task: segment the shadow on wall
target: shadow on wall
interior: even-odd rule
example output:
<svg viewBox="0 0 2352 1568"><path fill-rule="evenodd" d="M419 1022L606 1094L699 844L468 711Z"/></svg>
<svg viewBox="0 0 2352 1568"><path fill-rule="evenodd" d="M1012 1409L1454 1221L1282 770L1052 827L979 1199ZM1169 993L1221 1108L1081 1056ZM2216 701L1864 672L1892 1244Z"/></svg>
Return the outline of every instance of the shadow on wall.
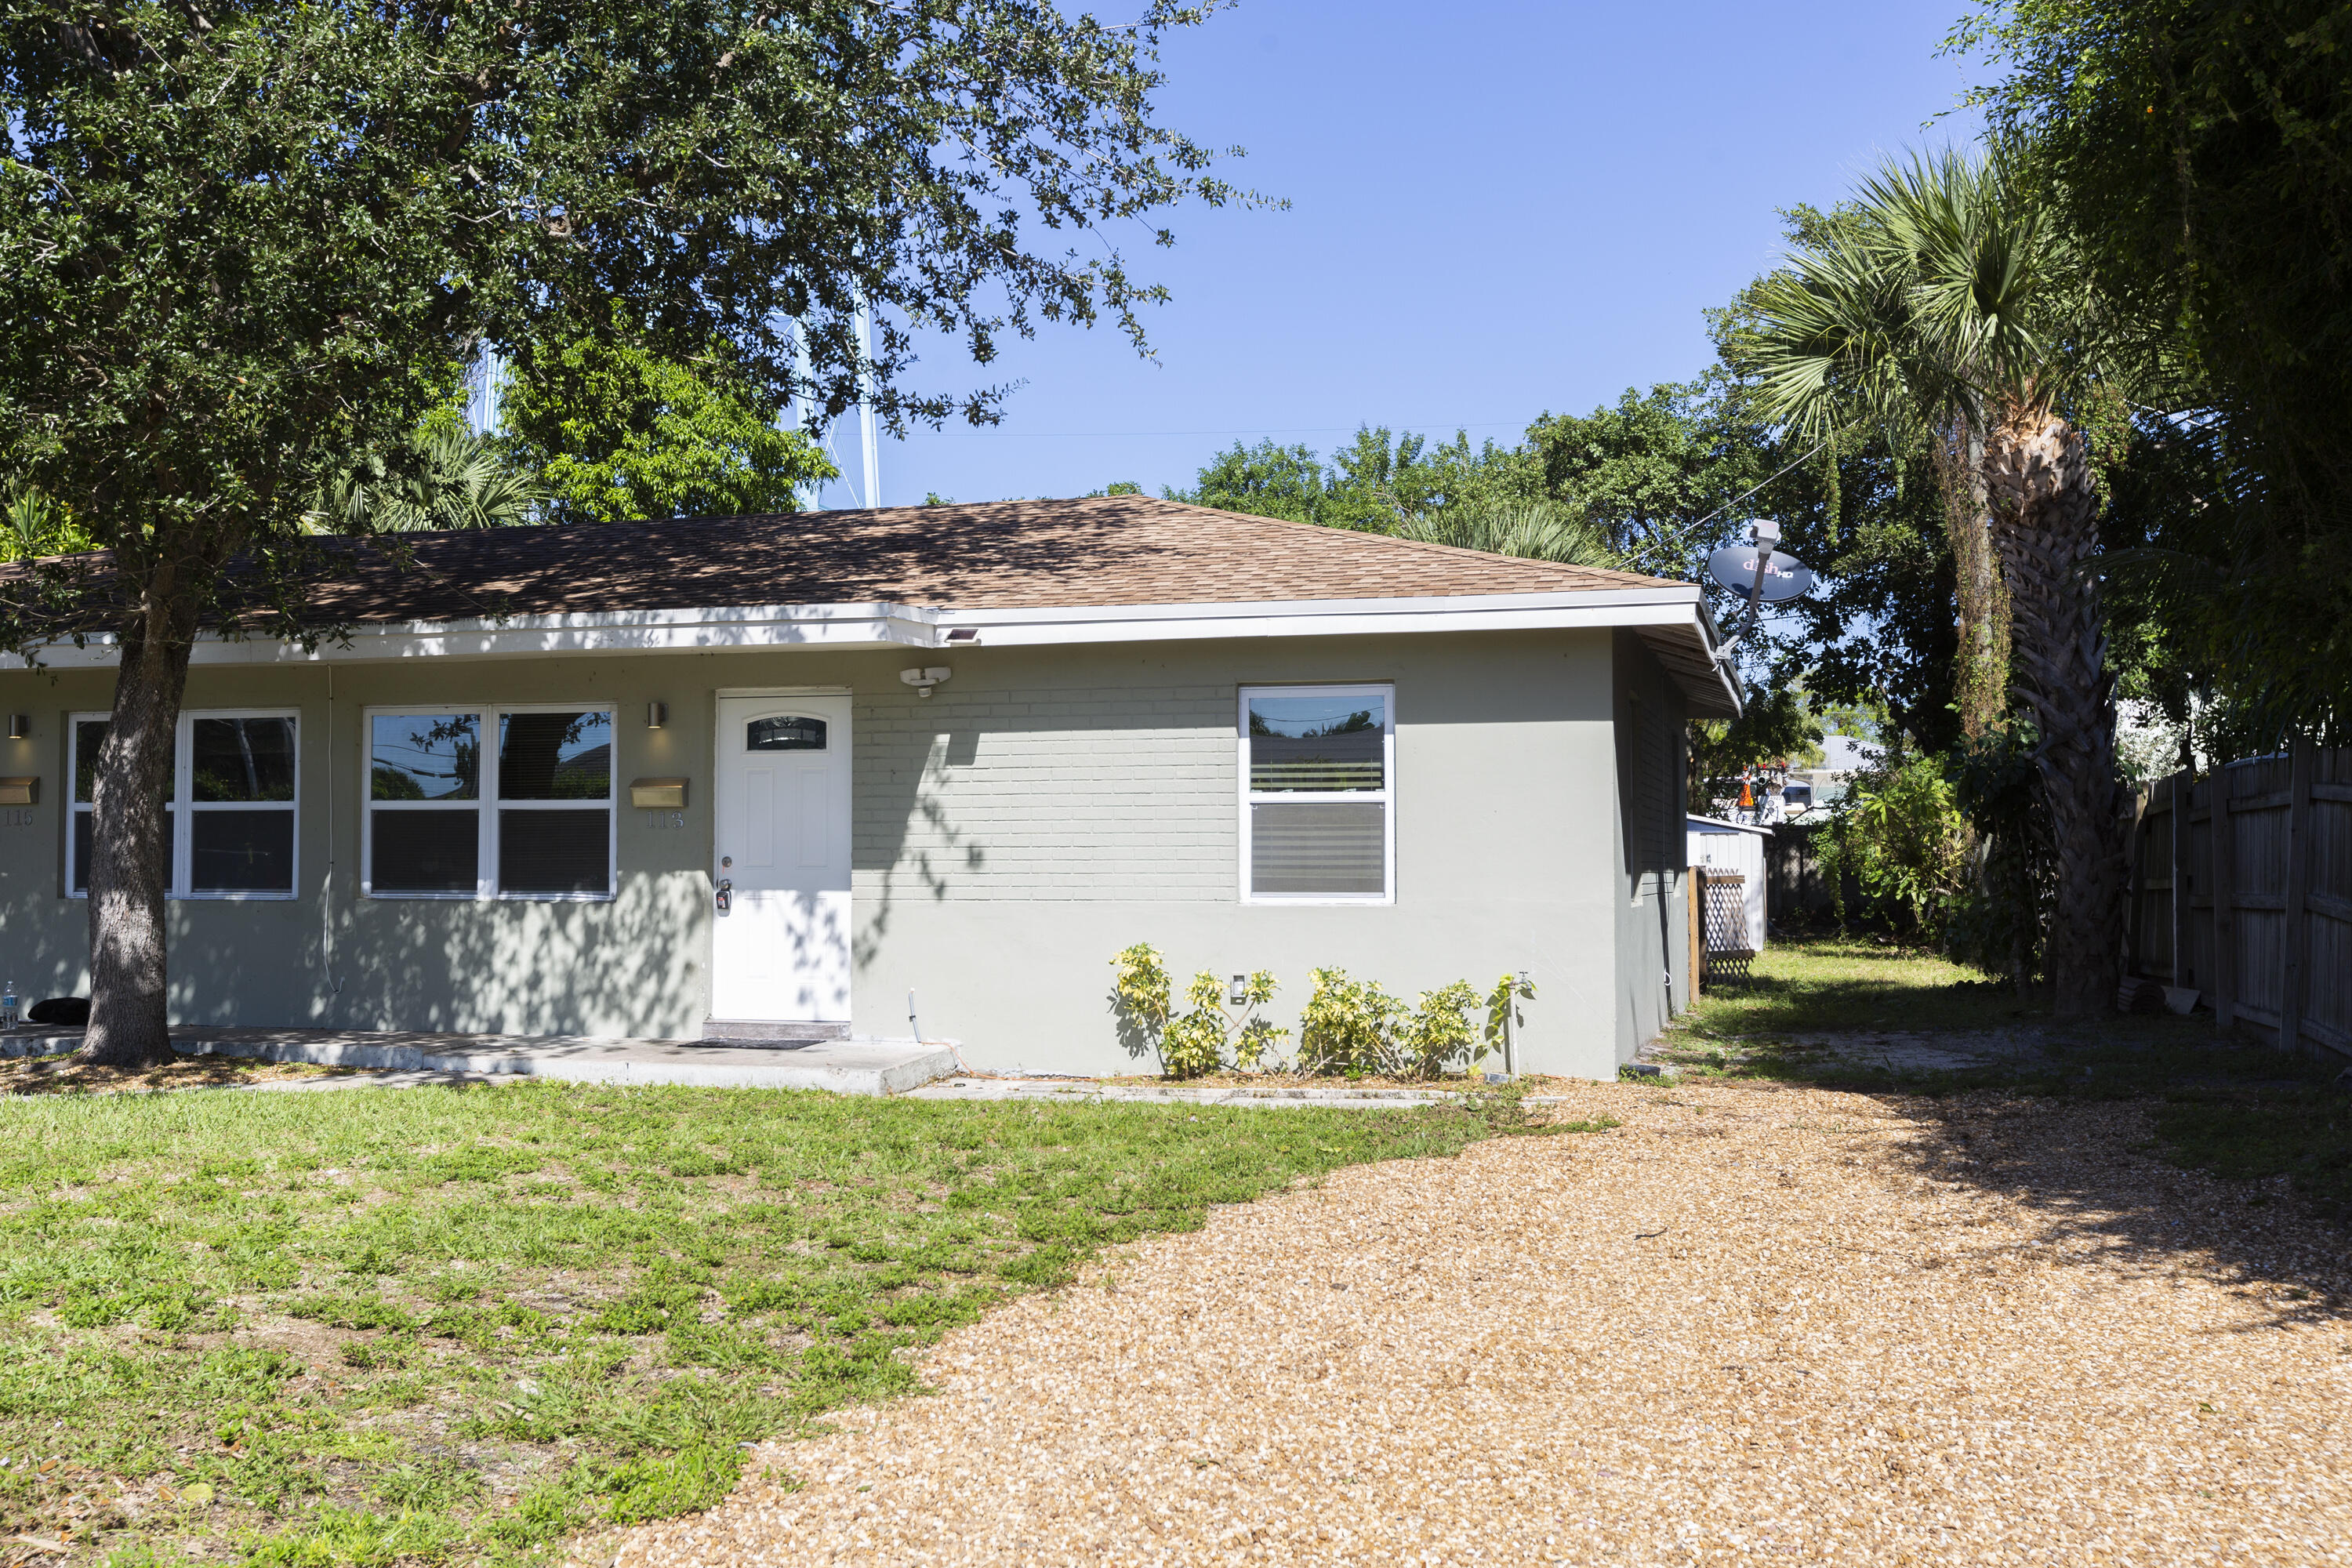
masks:
<svg viewBox="0 0 2352 1568"><path fill-rule="evenodd" d="M978 728L970 725L935 737L919 770L869 769L858 787L856 809L859 826L887 823L891 830L887 840L877 834L873 841L881 864L867 918L852 939L852 961L859 972L871 967L887 938L902 871L908 871L933 902L944 901L950 890L950 868L979 873L986 865L986 851L953 821L937 790L946 782L946 768L971 766L977 757ZM938 847L924 845L907 854L911 826L919 821L928 827ZM867 839L854 830L858 845L852 864L865 869L869 858L864 852Z"/></svg>
<svg viewBox="0 0 2352 1568"><path fill-rule="evenodd" d="M562 902L356 900L337 909L333 992L322 984L307 1016L286 1022L333 1026L539 1034L560 1033L692 1037L699 1034L706 987L698 959L704 949L709 881L699 871L624 874L617 898L609 902ZM193 1019L258 1024L249 1014L231 1017L232 1001L211 1006L178 1005L174 1012ZM203 988L208 998L220 989L208 975Z"/></svg>
<svg viewBox="0 0 2352 1568"><path fill-rule="evenodd" d="M835 977L845 987L849 977L841 969L837 954L852 951L855 938L850 931L850 900L845 897L830 898L811 891L789 894L790 910L784 925L790 961L785 972L796 985L786 1006L788 1017L823 1018L846 1000L826 994Z"/></svg>
<svg viewBox="0 0 2352 1568"><path fill-rule="evenodd" d="M87 907L78 900L71 905L69 919L40 918L0 904L0 982L15 983L25 1004L52 996L88 996L89 983Z"/></svg>
<svg viewBox="0 0 2352 1568"><path fill-rule="evenodd" d="M852 947L850 897L838 891L772 889L736 891L730 910L712 915L712 955L727 975L724 988L714 984L711 1005L714 1016L817 1019L845 1017L850 977L843 960Z"/></svg>

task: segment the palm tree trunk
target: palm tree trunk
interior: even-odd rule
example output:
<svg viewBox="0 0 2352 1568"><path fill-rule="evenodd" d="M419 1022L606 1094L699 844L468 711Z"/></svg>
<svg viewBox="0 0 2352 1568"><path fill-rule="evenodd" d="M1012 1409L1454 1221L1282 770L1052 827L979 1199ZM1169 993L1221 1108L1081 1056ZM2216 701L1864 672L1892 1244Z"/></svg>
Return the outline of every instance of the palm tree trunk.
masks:
<svg viewBox="0 0 2352 1568"><path fill-rule="evenodd" d="M167 1018L166 920L170 852L166 838L167 805L172 791L175 736L195 620L194 605L174 604L166 583L163 599L152 598L140 620L125 629L107 739L99 752L92 808L92 850L88 890L92 1011L79 1060L98 1065L145 1068L172 1060Z"/></svg>
<svg viewBox="0 0 2352 1568"><path fill-rule="evenodd" d="M2055 899L2047 951L2055 1013L2062 1017L2092 1016L2112 1006L2120 954L2124 843L2115 753L2115 720L2095 559L2097 504L2082 436L2060 417L2031 407L2004 408L1986 437L1984 469L1995 543L2009 592L2021 691L2039 728L2036 764L2051 818L2057 869Z"/></svg>
<svg viewBox="0 0 2352 1568"><path fill-rule="evenodd" d="M1993 543L1982 429L1965 413L1959 413L1946 426L1937 444L1937 464L1946 507L1947 533L1955 557L1958 637L1954 695L1965 736L1975 741L2008 712L2012 631L2009 598Z"/></svg>

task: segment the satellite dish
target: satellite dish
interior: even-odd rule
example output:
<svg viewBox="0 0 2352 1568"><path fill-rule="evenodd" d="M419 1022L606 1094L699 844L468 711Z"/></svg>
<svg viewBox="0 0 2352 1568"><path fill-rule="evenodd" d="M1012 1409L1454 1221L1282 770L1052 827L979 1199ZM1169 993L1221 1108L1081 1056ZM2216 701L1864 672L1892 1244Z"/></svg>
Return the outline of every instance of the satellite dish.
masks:
<svg viewBox="0 0 2352 1568"><path fill-rule="evenodd" d="M1756 584L1760 549L1755 544L1731 546L1715 551L1708 559L1709 571L1718 583L1745 602ZM1759 597L1766 603L1779 603L1805 595L1814 584L1811 572L1795 558L1773 551L1765 561Z"/></svg>

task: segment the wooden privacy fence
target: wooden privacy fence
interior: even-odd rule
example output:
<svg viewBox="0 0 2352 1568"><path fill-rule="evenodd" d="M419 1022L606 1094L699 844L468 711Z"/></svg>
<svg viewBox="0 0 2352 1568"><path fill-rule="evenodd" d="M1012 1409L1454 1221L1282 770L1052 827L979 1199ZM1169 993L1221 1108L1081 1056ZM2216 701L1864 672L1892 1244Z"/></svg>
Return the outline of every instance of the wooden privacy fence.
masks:
<svg viewBox="0 0 2352 1568"><path fill-rule="evenodd" d="M2313 1043L2352 1053L2352 751L2301 750L2235 762L2200 777L2183 771L2137 795L2133 807L2126 942L2131 973L2204 994L2223 1029L2245 1021L2274 1033L2281 1043Z"/></svg>

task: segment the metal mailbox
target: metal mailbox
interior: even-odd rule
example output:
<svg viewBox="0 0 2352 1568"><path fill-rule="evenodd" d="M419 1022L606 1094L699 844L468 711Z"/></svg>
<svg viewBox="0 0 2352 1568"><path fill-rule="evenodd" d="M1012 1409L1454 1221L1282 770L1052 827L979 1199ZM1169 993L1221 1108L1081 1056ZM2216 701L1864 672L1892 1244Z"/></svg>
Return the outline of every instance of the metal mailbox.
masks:
<svg viewBox="0 0 2352 1568"><path fill-rule="evenodd" d="M682 777L667 778L644 778L633 780L629 786L632 809L658 810L681 810L687 806L688 779Z"/></svg>

